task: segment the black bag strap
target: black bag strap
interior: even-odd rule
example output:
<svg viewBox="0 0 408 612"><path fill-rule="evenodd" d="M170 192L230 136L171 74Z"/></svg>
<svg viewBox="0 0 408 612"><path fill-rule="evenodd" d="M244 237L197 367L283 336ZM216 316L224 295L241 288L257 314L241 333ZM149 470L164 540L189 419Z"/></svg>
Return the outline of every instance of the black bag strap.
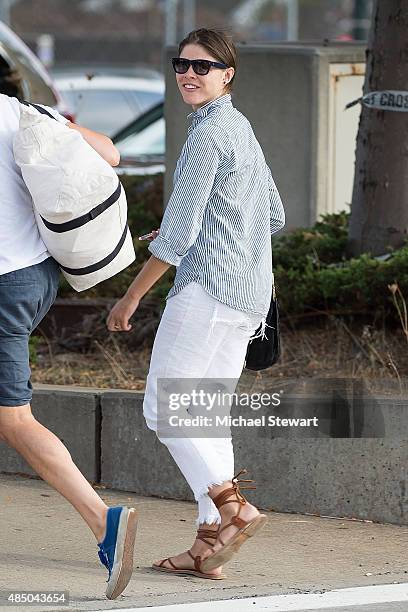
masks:
<svg viewBox="0 0 408 612"><path fill-rule="evenodd" d="M89 212L68 222L57 224L59 223L51 223L41 216L41 218L45 226L50 230L56 233L63 233L80 227L91 221L107 210L111 206L116 202L117 202L121 194L122 185L118 179L118 185L114 193L110 196L106 200L95 207Z"/></svg>
<svg viewBox="0 0 408 612"><path fill-rule="evenodd" d="M51 118L52 119L56 120L56 118L49 112L41 106L37 104L26 102L28 101L22 100L21 103L27 106L31 106L33 107L39 112Z"/></svg>
<svg viewBox="0 0 408 612"><path fill-rule="evenodd" d="M126 240L128 230L129 230L127 223L120 239L117 245L113 251L107 256L103 259L96 263L83 268L74 269L66 267L60 264L60 268L64 271L72 275L84 275L92 273L100 270L105 267L113 261L119 253Z"/></svg>
<svg viewBox="0 0 408 612"><path fill-rule="evenodd" d="M113 194L103 202L95 207L89 212L77 218L67 222L59 224L48 222L42 215L41 218L45 226L51 231L58 233L63 233L80 227L93 220L105 211L116 202L117 202L121 194L122 187L118 178L118 185ZM42 114L56 120L54 116L41 106L37 104L26 102L28 101L21 101L22 104L33 107Z"/></svg>

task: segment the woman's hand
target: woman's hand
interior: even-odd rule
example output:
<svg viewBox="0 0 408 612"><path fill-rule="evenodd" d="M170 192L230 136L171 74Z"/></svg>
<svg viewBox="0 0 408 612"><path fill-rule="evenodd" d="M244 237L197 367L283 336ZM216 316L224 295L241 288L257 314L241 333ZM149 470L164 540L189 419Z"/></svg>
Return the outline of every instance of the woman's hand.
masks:
<svg viewBox="0 0 408 612"><path fill-rule="evenodd" d="M129 331L133 328L129 321L129 320L136 310L139 305L139 300L134 298L130 298L127 294L119 300L113 307L110 312L107 319L107 324L108 330L114 332L125 331Z"/></svg>
<svg viewBox="0 0 408 612"><path fill-rule="evenodd" d="M107 320L107 326L109 330L114 332L123 331L129 331L133 328L129 323L130 318L138 307L140 302L146 294L168 269L171 264L162 261L156 258L152 255L139 272L129 287L125 295L114 305L109 314Z"/></svg>
<svg viewBox="0 0 408 612"><path fill-rule="evenodd" d="M159 234L160 228L156 229L158 230L151 230L153 231L149 233L139 237L139 240L146 240L151 241L155 239Z"/></svg>
<svg viewBox="0 0 408 612"><path fill-rule="evenodd" d="M154 240L159 234L159 227L157 230L153 230L152 233L152 238L151 236L150 240Z"/></svg>

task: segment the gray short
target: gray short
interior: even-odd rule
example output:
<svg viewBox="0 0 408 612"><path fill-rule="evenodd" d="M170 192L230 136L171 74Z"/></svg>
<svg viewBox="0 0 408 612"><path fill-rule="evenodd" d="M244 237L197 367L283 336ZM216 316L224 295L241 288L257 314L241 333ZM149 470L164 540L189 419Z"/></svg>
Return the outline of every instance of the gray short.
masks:
<svg viewBox="0 0 408 612"><path fill-rule="evenodd" d="M32 396L32 387L30 381L31 371L29 365L29 336L47 313L56 298L59 279L59 267L53 258L49 258L39 264L0 275L0 406L21 406L31 402Z"/></svg>

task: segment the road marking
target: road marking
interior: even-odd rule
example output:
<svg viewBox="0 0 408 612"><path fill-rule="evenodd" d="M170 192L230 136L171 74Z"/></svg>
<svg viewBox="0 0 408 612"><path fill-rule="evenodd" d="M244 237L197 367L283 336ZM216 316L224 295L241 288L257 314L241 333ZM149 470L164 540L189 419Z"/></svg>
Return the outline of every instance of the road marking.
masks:
<svg viewBox="0 0 408 612"><path fill-rule="evenodd" d="M309 610L316 610L329 607L338 607L340 612L342 607L349 606L358 606L381 603L408 602L408 583L401 584L390 584L332 590L321 593L279 595L273 596L194 603L138 608L120 608L121 612L241 612L256 611L291 612Z"/></svg>

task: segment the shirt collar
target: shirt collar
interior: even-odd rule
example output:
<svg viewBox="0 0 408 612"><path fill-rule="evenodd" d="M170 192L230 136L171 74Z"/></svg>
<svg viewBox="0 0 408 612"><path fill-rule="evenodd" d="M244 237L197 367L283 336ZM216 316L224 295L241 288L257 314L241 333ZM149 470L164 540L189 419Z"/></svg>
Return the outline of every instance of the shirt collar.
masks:
<svg viewBox="0 0 408 612"><path fill-rule="evenodd" d="M187 116L192 118L192 124L189 128L189 132L194 127L205 117L210 113L214 112L217 108L227 103L231 103L231 94L225 94L215 99L210 101Z"/></svg>

